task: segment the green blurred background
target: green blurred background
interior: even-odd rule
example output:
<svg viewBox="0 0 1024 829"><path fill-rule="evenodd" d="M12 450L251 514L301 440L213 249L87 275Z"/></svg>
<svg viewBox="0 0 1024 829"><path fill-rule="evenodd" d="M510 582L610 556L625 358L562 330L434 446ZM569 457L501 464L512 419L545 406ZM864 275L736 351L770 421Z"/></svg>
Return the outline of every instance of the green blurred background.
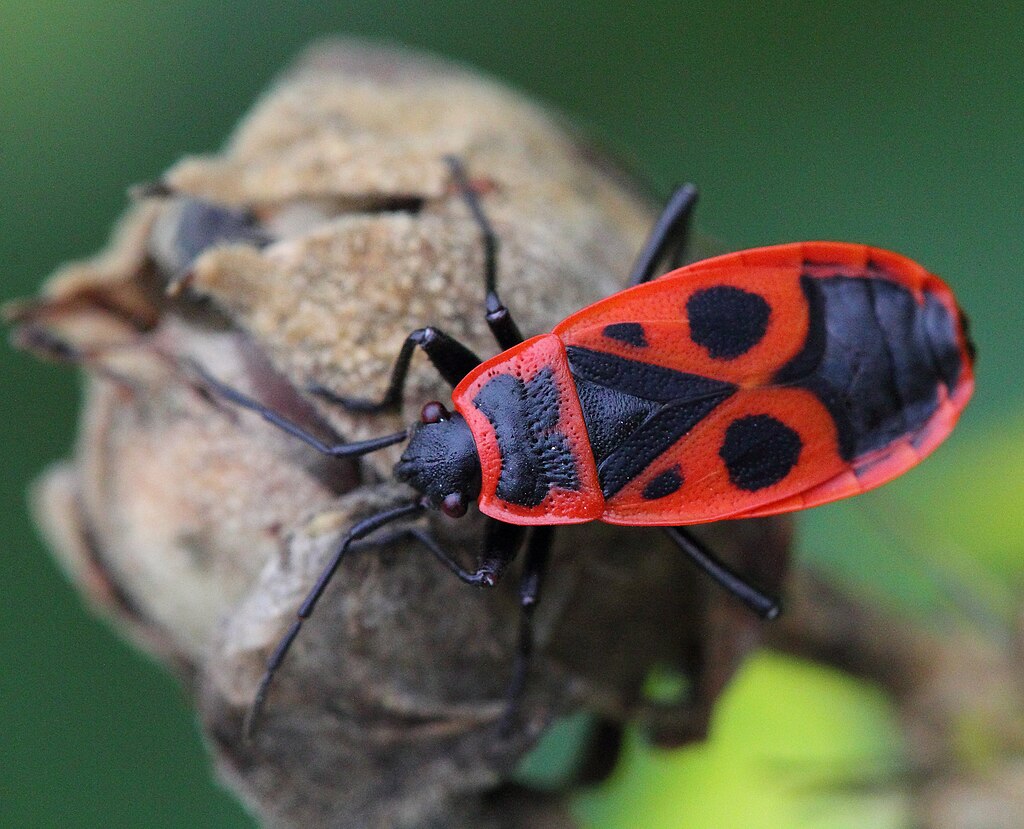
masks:
<svg viewBox="0 0 1024 829"><path fill-rule="evenodd" d="M731 249L814 237L861 241L905 252L950 280L971 315L980 352L979 392L956 435L922 470L853 504L821 508L803 519L802 554L873 597L919 614L999 627L1013 609L1022 574L1021 481L1024 459L1021 369L1024 166L1024 4L983 3L650 3L424 2L114 2L107 0L0 0L0 266L4 299L29 294L57 263L98 250L125 202L126 185L152 179L183 153L214 150L272 76L310 39L337 32L388 38L470 62L568 114L605 145L634 163L663 192L680 180L696 180L704 190L698 225ZM211 780L192 716L173 681L87 614L52 563L25 515L25 486L48 463L67 454L75 437L76 384L72 374L2 349L4 451L0 668L0 826L245 827L252 823ZM577 809L591 827L767 827L900 826L899 799L801 799L793 768L882 768L899 760L893 713L876 691L824 670L777 657L760 657L747 668L723 705L710 747L663 756L630 741L626 768L604 791L581 800Z"/></svg>

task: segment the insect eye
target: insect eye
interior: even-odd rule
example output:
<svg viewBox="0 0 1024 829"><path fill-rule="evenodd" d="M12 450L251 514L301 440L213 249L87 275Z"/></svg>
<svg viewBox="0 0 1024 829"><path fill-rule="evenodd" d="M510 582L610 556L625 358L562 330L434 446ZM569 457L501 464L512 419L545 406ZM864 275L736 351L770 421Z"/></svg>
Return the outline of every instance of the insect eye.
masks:
<svg viewBox="0 0 1024 829"><path fill-rule="evenodd" d="M454 518L462 517L467 512L467 505L466 501L461 493L451 493L444 498L440 505L440 510L449 517Z"/></svg>
<svg viewBox="0 0 1024 829"><path fill-rule="evenodd" d="M425 424L431 424L440 422L449 418L449 412L440 402L432 401L425 404L421 412L421 421Z"/></svg>

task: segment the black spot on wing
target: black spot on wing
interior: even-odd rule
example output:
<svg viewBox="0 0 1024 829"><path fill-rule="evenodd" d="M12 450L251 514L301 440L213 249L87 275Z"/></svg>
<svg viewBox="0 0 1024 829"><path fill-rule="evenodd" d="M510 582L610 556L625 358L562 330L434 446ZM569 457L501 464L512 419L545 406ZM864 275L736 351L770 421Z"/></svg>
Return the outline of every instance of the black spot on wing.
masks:
<svg viewBox="0 0 1024 829"><path fill-rule="evenodd" d="M647 483L642 492L642 497L646 500L655 500L666 497L678 491L684 482L678 463L653 478Z"/></svg>
<svg viewBox="0 0 1024 829"><path fill-rule="evenodd" d="M643 326L639 323L633 322L612 323L604 327L602 332L604 336L616 341L640 348L645 348L649 346Z"/></svg>
<svg viewBox="0 0 1024 829"><path fill-rule="evenodd" d="M497 374L481 388L474 399L474 405L488 418L495 430L502 464L496 491L497 496L506 502L527 507L538 506L553 487L578 492L580 485L576 461L566 436L557 430L559 415L559 396L552 370L547 367L540 369L527 383L510 374Z"/></svg>
<svg viewBox="0 0 1024 829"><path fill-rule="evenodd" d="M754 492L782 481L797 463L803 444L797 432L777 419L765 414L741 417L731 423L727 429L719 454L726 466L730 479L734 485L743 490Z"/></svg>
<svg viewBox="0 0 1024 829"><path fill-rule="evenodd" d="M706 349L712 358L725 360L734 359L746 353L762 340L766 332L771 313L770 305L762 296L736 287L723 285L697 291L691 295L686 304L686 311L690 327L691 339L698 345Z"/></svg>

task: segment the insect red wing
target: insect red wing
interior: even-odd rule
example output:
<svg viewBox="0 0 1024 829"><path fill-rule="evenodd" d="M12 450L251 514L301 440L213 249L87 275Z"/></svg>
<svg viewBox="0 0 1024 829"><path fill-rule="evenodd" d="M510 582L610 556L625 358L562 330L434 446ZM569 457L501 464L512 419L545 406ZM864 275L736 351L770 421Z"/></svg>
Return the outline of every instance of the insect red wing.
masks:
<svg viewBox="0 0 1024 829"><path fill-rule="evenodd" d="M944 283L915 262L885 250L843 243L808 242L744 251L693 264L597 303L569 317L554 330L565 342L571 364L583 366L589 382L665 404L656 387L648 395L634 377L666 375L644 369L654 365L693 378L687 383L675 381L690 408L700 406L702 383L715 385L702 409L691 418L655 418L641 427L652 434L630 436L628 448L658 445L640 460L629 460L625 449L608 457L627 474L618 474L609 487L606 459L599 468L607 500L603 521L627 524L682 524L775 514L827 503L883 484L915 465L948 435L973 389L972 353L955 299ZM942 319L939 332L922 330L933 311ZM935 333L945 351L940 360L932 349ZM684 423L677 434L665 434L667 422ZM872 418L876 412L888 419L883 429ZM893 423L906 422L903 433L893 431ZM886 390L872 389L875 375Z"/></svg>
<svg viewBox="0 0 1024 829"><path fill-rule="evenodd" d="M808 307L799 283L800 271L796 265L758 266L727 264L720 268L694 270L695 265L678 270L656 280L608 297L568 317L553 330L568 347L580 347L679 371L743 385L758 385L766 382L802 348L808 329Z"/></svg>
<svg viewBox="0 0 1024 829"><path fill-rule="evenodd" d="M760 505L732 517L739 518L764 517L822 505L869 491L891 481L920 463L950 435L973 388L973 379L957 387L957 401L944 395L937 412L923 428L906 436L883 449L857 459L835 476L795 496Z"/></svg>
<svg viewBox="0 0 1024 829"><path fill-rule="evenodd" d="M642 363L716 381L717 402L636 476L611 493L606 479L606 507L602 519L611 523L674 525L718 520L797 492L836 473L842 465L836 452L835 430L826 410L807 392L764 389L775 373L801 350L808 331L808 307L799 283L800 268L790 263L748 266L736 261L719 268L684 269L601 301L568 318L555 329L570 351L570 362L581 363L574 350L611 356L602 363L616 367L616 374L641 373ZM771 416L801 431L800 463L781 484L752 490L731 483L726 466L718 455L730 423L744 415ZM623 389L629 382L618 376L608 382ZM698 382L693 393L695 406L704 391ZM663 390L651 388L650 397L655 400Z"/></svg>
<svg viewBox="0 0 1024 829"><path fill-rule="evenodd" d="M849 466L838 454L835 426L827 410L811 393L801 389L770 388L738 391L715 408L633 480L606 502L604 522L633 525L681 525L742 517L775 503L788 502L787 511L809 505L801 501L804 493L847 474Z"/></svg>
<svg viewBox="0 0 1024 829"><path fill-rule="evenodd" d="M792 243L748 249L725 254L698 261L670 273L665 276L692 275L706 271L733 268L749 269L767 267L775 267L804 269L810 263L826 263L843 268L851 272L865 272L870 262L883 262L892 266L890 272L902 274L901 278L911 287L918 288L929 274L922 266L898 254L861 244L838 242L816 241Z"/></svg>

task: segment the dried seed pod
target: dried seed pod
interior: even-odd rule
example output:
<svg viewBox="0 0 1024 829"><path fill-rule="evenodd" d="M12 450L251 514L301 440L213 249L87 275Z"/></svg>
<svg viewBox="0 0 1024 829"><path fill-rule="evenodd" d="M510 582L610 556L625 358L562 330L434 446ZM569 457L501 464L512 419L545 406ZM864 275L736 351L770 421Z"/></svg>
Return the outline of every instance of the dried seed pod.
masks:
<svg viewBox="0 0 1024 829"><path fill-rule="evenodd" d="M432 323L487 355L494 349L483 321L482 250L478 229L450 185L444 155L462 157L501 240L500 273L503 297L530 333L545 331L566 314L619 288L653 218L647 199L540 110L507 90L447 63L387 48L344 42L314 49L266 95L219 156L185 159L139 196L107 254L57 273L41 300L14 309L22 342L50 356L83 363L91 376L77 456L45 477L36 500L38 518L69 570L98 605L121 618L133 636L189 676L223 775L270 825L505 827L574 825L561 804L507 784L515 765L555 717L588 708L610 725L640 716L657 740L672 744L703 737L714 701L760 633L759 623L698 574L657 532L590 525L561 532L538 620L538 649L514 731L502 737L497 726L514 653L518 610L512 577L495 592L471 591L416 546L400 539L350 557L278 678L255 741L244 743L240 726L265 661L342 531L361 516L409 496L390 476L395 450L354 462L327 459L205 392L196 364L328 439L376 436L415 420L425 400L447 399L448 389L417 359L400 416L353 415L304 392L312 384L369 397L382 393L394 357L408 331ZM703 532L723 558L771 591L780 588L789 540L787 522L775 519L718 525ZM645 701L641 686L653 665L669 665L692 678L692 695L671 704ZM480 520L471 516L456 523L436 515L429 519L438 538L468 561L479 544Z"/></svg>

